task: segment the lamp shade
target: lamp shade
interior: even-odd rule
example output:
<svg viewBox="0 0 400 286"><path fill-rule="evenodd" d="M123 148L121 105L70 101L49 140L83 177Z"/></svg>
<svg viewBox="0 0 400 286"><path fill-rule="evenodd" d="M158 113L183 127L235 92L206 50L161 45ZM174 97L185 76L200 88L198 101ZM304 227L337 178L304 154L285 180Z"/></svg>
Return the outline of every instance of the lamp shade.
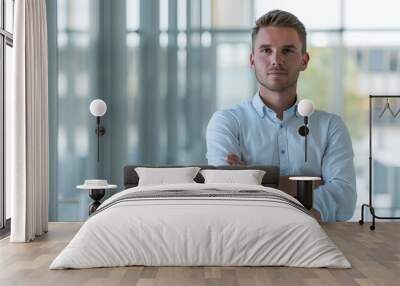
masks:
<svg viewBox="0 0 400 286"><path fill-rule="evenodd" d="M105 114L107 110L107 106L105 102L103 100L99 99L94 99L90 104L90 110L91 114L97 117L99 116L100 117L104 115Z"/></svg>
<svg viewBox="0 0 400 286"><path fill-rule="evenodd" d="M307 116L309 117L314 111L314 107L312 101L308 99L302 99L298 104L298 113L302 116L304 117Z"/></svg>

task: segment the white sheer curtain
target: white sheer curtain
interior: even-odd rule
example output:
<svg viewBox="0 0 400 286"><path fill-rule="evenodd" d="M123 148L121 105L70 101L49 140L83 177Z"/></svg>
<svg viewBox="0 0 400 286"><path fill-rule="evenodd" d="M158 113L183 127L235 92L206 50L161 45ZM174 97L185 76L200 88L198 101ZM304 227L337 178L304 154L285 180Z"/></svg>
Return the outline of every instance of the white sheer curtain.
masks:
<svg viewBox="0 0 400 286"><path fill-rule="evenodd" d="M6 147L7 153L6 158L10 167L8 174L9 185L12 194L11 227L11 233L10 242L28 242L47 231L48 227L48 99L48 64L46 11L45 0L17 0L15 4L14 61L13 84L13 91L9 100L7 116L8 124Z"/></svg>

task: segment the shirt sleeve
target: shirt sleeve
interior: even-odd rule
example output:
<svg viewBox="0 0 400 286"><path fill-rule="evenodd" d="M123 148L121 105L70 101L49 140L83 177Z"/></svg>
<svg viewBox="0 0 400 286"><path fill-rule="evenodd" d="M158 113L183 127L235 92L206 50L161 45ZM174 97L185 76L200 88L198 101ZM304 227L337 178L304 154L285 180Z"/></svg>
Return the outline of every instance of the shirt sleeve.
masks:
<svg viewBox="0 0 400 286"><path fill-rule="evenodd" d="M208 124L206 135L207 149L207 154L208 164L217 166L220 165L226 165L228 164L226 159L228 154L232 153L237 155L240 159L241 155L239 141L239 125L238 120L227 110L215 112L211 118Z"/></svg>
<svg viewBox="0 0 400 286"><path fill-rule="evenodd" d="M314 206L321 214L322 221L345 221L352 217L355 207L357 197L356 188L356 178L353 160L354 156L350 136L344 122L336 115L329 125L328 137L328 144L322 159L322 176L325 184L314 190Z"/></svg>

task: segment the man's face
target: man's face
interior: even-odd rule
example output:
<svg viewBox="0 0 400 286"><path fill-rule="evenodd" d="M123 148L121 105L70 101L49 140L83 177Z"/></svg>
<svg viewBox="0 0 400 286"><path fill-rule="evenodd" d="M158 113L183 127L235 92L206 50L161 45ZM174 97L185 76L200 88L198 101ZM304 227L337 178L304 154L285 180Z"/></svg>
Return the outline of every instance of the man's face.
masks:
<svg viewBox="0 0 400 286"><path fill-rule="evenodd" d="M300 72L306 69L310 56L306 53L302 53L302 43L298 34L295 29L283 27L270 27L261 27L257 35L254 45L254 50L250 56L250 60L251 66L254 71L259 84L268 90L278 92L282 92L292 87L296 87L298 77Z"/></svg>

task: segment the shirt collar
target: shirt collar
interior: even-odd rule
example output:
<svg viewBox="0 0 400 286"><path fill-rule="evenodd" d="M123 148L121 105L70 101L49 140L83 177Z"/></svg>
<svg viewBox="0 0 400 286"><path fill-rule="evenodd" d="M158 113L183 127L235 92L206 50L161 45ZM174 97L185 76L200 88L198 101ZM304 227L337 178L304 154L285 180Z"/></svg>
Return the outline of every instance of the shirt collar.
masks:
<svg viewBox="0 0 400 286"><path fill-rule="evenodd" d="M252 103L256 111L259 115L259 116L263 118L266 114L266 112L265 108L266 108L270 109L263 103L260 96L258 91L254 96L252 100Z"/></svg>
<svg viewBox="0 0 400 286"><path fill-rule="evenodd" d="M272 109L265 105L260 96L258 91L254 96L252 100L252 104L257 112L261 118L266 117L267 113L271 113L275 115L275 111L272 110ZM283 118L282 122L287 120L295 115L298 116L297 111L298 100L296 97L296 101L295 104L288 109L284 111Z"/></svg>
<svg viewBox="0 0 400 286"><path fill-rule="evenodd" d="M288 109L284 111L283 117L283 121L285 121L293 117L293 116L297 116L297 110L298 100L296 96L296 100L295 104Z"/></svg>

